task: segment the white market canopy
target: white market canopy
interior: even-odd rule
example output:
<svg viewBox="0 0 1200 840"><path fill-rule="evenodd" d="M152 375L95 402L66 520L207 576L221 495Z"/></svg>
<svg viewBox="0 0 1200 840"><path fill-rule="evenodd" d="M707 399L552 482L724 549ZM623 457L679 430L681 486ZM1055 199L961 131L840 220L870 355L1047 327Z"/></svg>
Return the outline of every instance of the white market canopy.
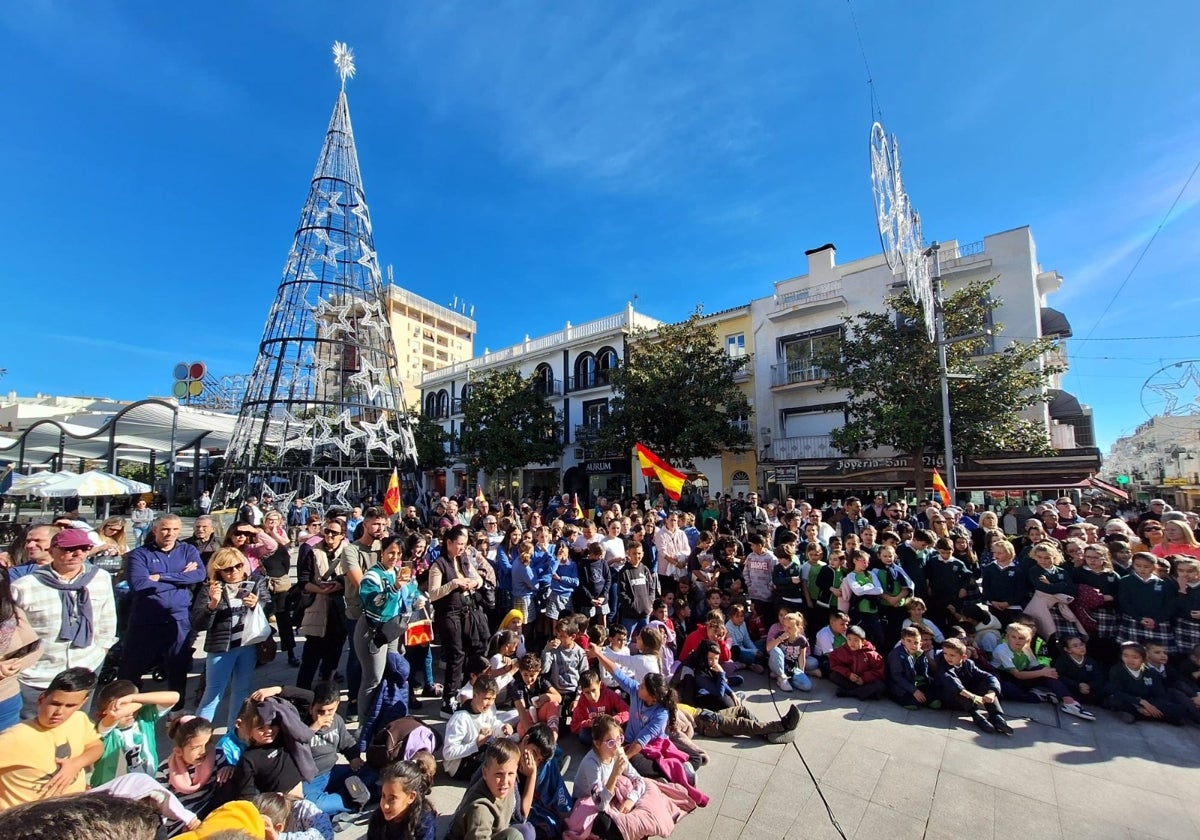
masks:
<svg viewBox="0 0 1200 840"><path fill-rule="evenodd" d="M161 453L161 461L167 461L171 453L184 453L202 445L204 449L224 451L228 447L236 421L236 415L179 405L170 400L149 399L127 405L115 412L98 412L77 414L61 419L46 419L34 423L14 440L7 438L0 440L0 459L11 461L21 471L28 465L43 465L60 455L68 459L85 459L113 463L119 450L121 459L130 459L130 450Z"/></svg>
<svg viewBox="0 0 1200 840"><path fill-rule="evenodd" d="M153 488L147 484L100 471L93 470L80 474L54 474L59 477L45 481L27 494L45 498L53 498L138 495L151 492ZM9 494L14 495L14 491L10 489Z"/></svg>

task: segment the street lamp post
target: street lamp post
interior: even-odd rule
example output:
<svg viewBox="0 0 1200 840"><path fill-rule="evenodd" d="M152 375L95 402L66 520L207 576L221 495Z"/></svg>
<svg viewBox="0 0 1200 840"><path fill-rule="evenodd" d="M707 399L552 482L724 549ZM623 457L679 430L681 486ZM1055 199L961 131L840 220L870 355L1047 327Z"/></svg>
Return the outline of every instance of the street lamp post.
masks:
<svg viewBox="0 0 1200 840"><path fill-rule="evenodd" d="M942 410L942 425L947 489L952 502L956 501L957 480L951 429L951 411L949 395L949 376L947 357L947 342L945 333L943 289L940 274L939 243L933 242L926 253L930 256L931 270L931 282L935 306L934 341L937 349Z"/></svg>

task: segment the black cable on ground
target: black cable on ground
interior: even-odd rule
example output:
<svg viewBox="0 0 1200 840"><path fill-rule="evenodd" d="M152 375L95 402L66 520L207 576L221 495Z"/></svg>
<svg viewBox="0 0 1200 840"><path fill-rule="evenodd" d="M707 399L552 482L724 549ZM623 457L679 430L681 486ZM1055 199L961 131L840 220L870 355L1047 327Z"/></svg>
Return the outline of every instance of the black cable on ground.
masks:
<svg viewBox="0 0 1200 840"><path fill-rule="evenodd" d="M843 840L848 840L833 811L831 806L825 796L820 784L794 739L790 743L800 760L825 808L830 823L834 829ZM767 674L767 685L771 700L777 715L782 718L775 695L775 689L771 682L773 678L768 669Z"/></svg>

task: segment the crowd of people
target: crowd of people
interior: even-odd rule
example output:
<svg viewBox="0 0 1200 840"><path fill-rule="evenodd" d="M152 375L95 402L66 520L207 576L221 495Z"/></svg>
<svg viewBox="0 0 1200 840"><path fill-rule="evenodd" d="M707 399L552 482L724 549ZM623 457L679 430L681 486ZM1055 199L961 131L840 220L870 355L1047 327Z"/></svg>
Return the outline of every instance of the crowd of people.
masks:
<svg viewBox="0 0 1200 840"><path fill-rule="evenodd" d="M1128 722L1200 723L1200 554L1195 517L1154 499L1145 511L1118 511L1061 497L1022 513L850 497L822 509L795 498L763 505L751 492L743 498L690 499L685 512L659 499L598 500L585 511L566 496L517 503L443 497L388 517L376 507L311 512L299 499L283 511L249 498L221 537L206 513L184 539L180 517L165 514L108 519L95 528L70 517L27 529L0 576L0 830L19 836L57 819L95 829L123 820L137 836L329 838L348 823L365 822L369 838L435 838L436 821L428 796L441 774L468 784L446 838L633 840L670 834L684 814L709 802L697 779L707 758L700 736L791 741L801 716L796 705L767 721L754 716L738 689L755 673L782 696L828 681L838 697L959 713L985 733L1011 734L1006 705L1050 701L1065 715L1091 722L1102 706ZM282 654L296 671L291 685L255 685L256 668ZM586 750L569 785L562 772L565 747ZM204 668L190 696L188 677L201 633ZM429 726L433 707L445 731Z"/></svg>

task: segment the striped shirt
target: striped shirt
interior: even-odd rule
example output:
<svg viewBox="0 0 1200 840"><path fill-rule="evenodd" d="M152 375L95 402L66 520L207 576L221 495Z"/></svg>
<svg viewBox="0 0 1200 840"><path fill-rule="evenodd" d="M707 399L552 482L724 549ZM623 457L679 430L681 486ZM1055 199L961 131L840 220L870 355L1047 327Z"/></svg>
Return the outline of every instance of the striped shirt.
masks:
<svg viewBox="0 0 1200 840"><path fill-rule="evenodd" d="M42 656L20 673L20 681L32 687L45 688L59 672L72 667L82 667L98 672L105 659L108 650L116 641L116 612L112 578L107 572L97 571L87 586L93 617L93 642L88 648L72 649L69 642L59 640L62 612L60 592L42 583L36 575L26 575L12 584L12 593L15 601L24 611L32 628L42 643ZM80 574L86 574L93 569L93 565L85 563Z"/></svg>

